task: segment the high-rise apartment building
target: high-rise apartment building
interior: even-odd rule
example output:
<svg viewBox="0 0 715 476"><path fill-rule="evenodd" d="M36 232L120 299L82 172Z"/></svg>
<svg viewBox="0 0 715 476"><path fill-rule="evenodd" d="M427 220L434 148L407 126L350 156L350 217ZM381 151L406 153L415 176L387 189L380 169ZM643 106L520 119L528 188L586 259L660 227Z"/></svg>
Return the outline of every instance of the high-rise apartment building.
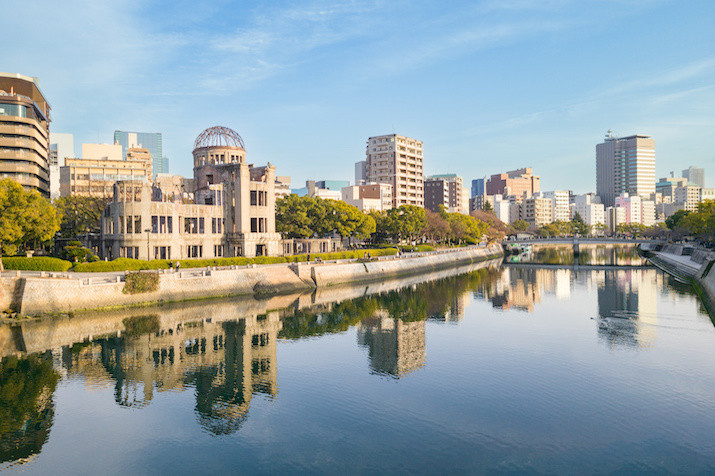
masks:
<svg viewBox="0 0 715 476"><path fill-rule="evenodd" d="M397 208L402 205L413 205L421 208L424 204L423 144L421 141L397 134L370 137L367 142L366 152L367 172L367 182L386 183L392 185L393 195L393 207Z"/></svg>
<svg viewBox="0 0 715 476"><path fill-rule="evenodd" d="M520 218L528 223L532 229L536 229L542 226L553 222L553 199L542 197L535 197L527 198L520 203Z"/></svg>
<svg viewBox="0 0 715 476"><path fill-rule="evenodd" d="M533 169L528 167L499 174L492 175L486 184L486 195L495 195L500 194L504 196L511 195L522 198L528 198L540 190L540 177L533 175Z"/></svg>
<svg viewBox="0 0 715 476"><path fill-rule="evenodd" d="M152 169L154 174L163 173L169 173L169 159L163 156L163 150L162 133L132 132L116 130L114 134L114 142L122 146L122 154L126 159L127 150L132 147L137 148L143 148L148 149L152 157Z"/></svg>
<svg viewBox="0 0 715 476"><path fill-rule="evenodd" d="M570 194L568 190L558 191L553 191L541 192L541 196L551 199L553 203L553 221L570 221Z"/></svg>
<svg viewBox="0 0 715 476"><path fill-rule="evenodd" d="M56 133L50 132L50 153L49 158L50 180L50 192L51 200L60 197L60 167L65 166L65 159L74 157L74 141L73 134L67 133Z"/></svg>
<svg viewBox="0 0 715 476"><path fill-rule="evenodd" d="M648 197L655 192L655 155L654 140L647 135L636 135L620 138L614 136L609 129L603 143L597 144L596 149L596 163L597 193L606 207L614 205L615 199L623 193Z"/></svg>
<svg viewBox="0 0 715 476"><path fill-rule="evenodd" d="M49 140L50 106L40 89L38 78L10 73L0 73L0 179L10 178L19 183L26 189L39 191L45 197L50 197L49 156Z"/></svg>
<svg viewBox="0 0 715 476"><path fill-rule="evenodd" d="M426 178L424 184L424 208L438 213L440 205L444 206L447 211L451 213L466 213L467 204L464 201L464 194L463 181L461 177L455 174L445 174L441 175L436 175Z"/></svg>
<svg viewBox="0 0 715 476"><path fill-rule="evenodd" d="M689 168L682 171L682 176L689 182L702 188L705 187L705 173L703 168L698 168L691 165Z"/></svg>

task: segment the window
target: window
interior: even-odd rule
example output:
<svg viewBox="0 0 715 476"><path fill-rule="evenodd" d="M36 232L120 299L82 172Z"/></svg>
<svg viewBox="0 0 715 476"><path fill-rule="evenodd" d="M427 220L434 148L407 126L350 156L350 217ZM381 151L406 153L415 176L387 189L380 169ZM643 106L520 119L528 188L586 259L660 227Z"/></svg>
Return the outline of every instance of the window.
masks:
<svg viewBox="0 0 715 476"><path fill-rule="evenodd" d="M170 234L174 233L173 232L173 218L172 216L168 216L167 219L167 232Z"/></svg>
<svg viewBox="0 0 715 476"><path fill-rule="evenodd" d="M165 233L167 232L166 223L166 216L161 216L159 219L159 233Z"/></svg>
<svg viewBox="0 0 715 476"><path fill-rule="evenodd" d="M151 233L155 233L153 234L159 233L159 218L160 217L152 215L154 216L151 216Z"/></svg>
<svg viewBox="0 0 715 476"><path fill-rule="evenodd" d="M126 217L126 233L131 234L133 233L133 217L130 215Z"/></svg>
<svg viewBox="0 0 715 476"><path fill-rule="evenodd" d="M188 258L201 258L202 256L202 246L200 245L191 245L187 246L187 254Z"/></svg>
<svg viewBox="0 0 715 476"><path fill-rule="evenodd" d="M203 217L199 217L201 218L198 218L198 233L203 234L204 234L205 230L205 220Z"/></svg>
<svg viewBox="0 0 715 476"><path fill-rule="evenodd" d="M214 256L217 257L222 257L223 255L223 246L221 245L214 245Z"/></svg>
<svg viewBox="0 0 715 476"><path fill-rule="evenodd" d="M197 218L192 218L188 217L184 219L184 232L188 234L197 234L198 232L198 227L199 223Z"/></svg>
<svg viewBox="0 0 715 476"><path fill-rule="evenodd" d="M251 190L250 193L250 204L251 206L255 206L258 205L258 192L254 190Z"/></svg>
<svg viewBox="0 0 715 476"><path fill-rule="evenodd" d="M258 218L251 218L251 232L254 233L258 232Z"/></svg>

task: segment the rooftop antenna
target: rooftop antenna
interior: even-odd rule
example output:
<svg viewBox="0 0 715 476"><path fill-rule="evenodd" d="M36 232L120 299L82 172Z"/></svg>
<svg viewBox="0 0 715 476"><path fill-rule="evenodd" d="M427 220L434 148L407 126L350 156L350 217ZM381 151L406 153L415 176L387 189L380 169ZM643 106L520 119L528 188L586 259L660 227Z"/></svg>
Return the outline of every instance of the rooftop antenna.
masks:
<svg viewBox="0 0 715 476"><path fill-rule="evenodd" d="M613 139L614 137L614 135L612 129L609 129L606 134L605 137L607 140Z"/></svg>

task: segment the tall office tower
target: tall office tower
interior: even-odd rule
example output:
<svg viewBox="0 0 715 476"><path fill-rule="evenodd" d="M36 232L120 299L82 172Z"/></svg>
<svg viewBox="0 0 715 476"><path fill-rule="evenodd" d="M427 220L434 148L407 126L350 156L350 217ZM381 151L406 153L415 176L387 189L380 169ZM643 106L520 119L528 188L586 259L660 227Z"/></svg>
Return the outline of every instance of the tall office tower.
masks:
<svg viewBox="0 0 715 476"><path fill-rule="evenodd" d="M51 200L60 197L60 167L65 166L65 158L74 158L74 143L73 134L67 133L56 133L50 132L50 139L49 167L50 183L50 192Z"/></svg>
<svg viewBox="0 0 715 476"><path fill-rule="evenodd" d="M437 175L426 178L424 182L424 208L438 213L440 205L444 206L449 213L465 213L465 207L466 203L463 202L463 182L461 177L455 174L445 174L441 175Z"/></svg>
<svg viewBox="0 0 715 476"><path fill-rule="evenodd" d="M481 178L472 180L471 185L471 193L470 198L473 198L477 196L485 194L485 189L486 177Z"/></svg>
<svg viewBox="0 0 715 476"><path fill-rule="evenodd" d="M121 145L123 157L126 159L126 153L129 148L144 148L148 149L152 157L152 169L155 177L159 173L169 173L169 167L168 158L163 156L162 141L162 133L156 133L129 132L116 130L114 134L114 142Z"/></svg>
<svg viewBox="0 0 715 476"><path fill-rule="evenodd" d="M367 179L367 161L363 160L364 161L359 161L355 163L355 184L360 185L365 183Z"/></svg>
<svg viewBox="0 0 715 476"><path fill-rule="evenodd" d="M615 137L610 129L605 138L604 142L596 145L596 165L597 193L606 207L613 206L617 197L624 193L648 197L655 192L655 153L654 140L645 135L634 135L622 138Z"/></svg>
<svg viewBox="0 0 715 476"><path fill-rule="evenodd" d="M504 173L492 175L486 184L486 195L495 195L500 194L505 196L510 195L522 198L528 198L540 190L540 177L533 175L533 169L528 167Z"/></svg>
<svg viewBox="0 0 715 476"><path fill-rule="evenodd" d="M393 207L397 208L402 205L411 205L422 207L424 203L423 146L421 141L397 134L391 134L382 136L370 137L367 142L366 152L367 170L367 181L370 182L391 184L393 188Z"/></svg>
<svg viewBox="0 0 715 476"><path fill-rule="evenodd" d="M49 198L50 194L49 161L49 139L50 107L39 87L39 79L12 73L0 73L0 179L10 178L19 183L26 189L39 191L42 195Z"/></svg>
<svg viewBox="0 0 715 476"><path fill-rule="evenodd" d="M702 188L704 187L704 169L691 166L687 169L682 171L682 176L689 182L698 186Z"/></svg>

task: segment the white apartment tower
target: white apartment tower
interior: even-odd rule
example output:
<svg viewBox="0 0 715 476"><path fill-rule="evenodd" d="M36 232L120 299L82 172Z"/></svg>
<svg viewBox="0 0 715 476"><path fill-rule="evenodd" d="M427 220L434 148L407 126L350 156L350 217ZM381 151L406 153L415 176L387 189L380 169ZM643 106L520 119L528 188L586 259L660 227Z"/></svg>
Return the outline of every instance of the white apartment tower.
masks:
<svg viewBox="0 0 715 476"><path fill-rule="evenodd" d="M391 134L382 136L370 137L367 142L366 153L366 178L368 183L384 183L392 185L393 195L393 206L396 208L402 205L424 206L423 144L421 141L397 134Z"/></svg>
<svg viewBox="0 0 715 476"><path fill-rule="evenodd" d="M597 194L606 207L615 205L615 199L623 193L627 193L632 196L636 195L644 197L648 197L655 192L655 155L654 140L647 135L636 135L620 138L614 136L609 129L603 143L597 144L596 149Z"/></svg>

